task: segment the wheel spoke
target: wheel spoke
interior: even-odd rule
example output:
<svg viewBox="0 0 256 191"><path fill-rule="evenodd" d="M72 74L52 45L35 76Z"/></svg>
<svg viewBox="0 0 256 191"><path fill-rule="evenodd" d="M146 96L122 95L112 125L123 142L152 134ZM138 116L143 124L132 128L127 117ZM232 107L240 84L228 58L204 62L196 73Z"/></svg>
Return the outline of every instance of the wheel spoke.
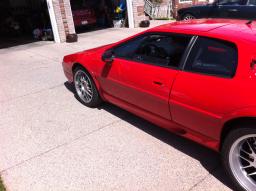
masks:
<svg viewBox="0 0 256 191"><path fill-rule="evenodd" d="M244 169L248 168L253 167L252 165L248 165L241 168Z"/></svg>
<svg viewBox="0 0 256 191"><path fill-rule="evenodd" d="M247 159L244 157L240 155L239 156L240 158L246 161L250 164L253 162L251 161L248 159Z"/></svg>
<svg viewBox="0 0 256 191"><path fill-rule="evenodd" d="M91 98L92 98L91 92L90 94L88 91L87 91L84 92Z"/></svg>
<svg viewBox="0 0 256 191"><path fill-rule="evenodd" d="M86 100L90 100L90 99L87 93L86 92L85 90L83 93L83 97L84 96Z"/></svg>
<svg viewBox="0 0 256 191"><path fill-rule="evenodd" d="M248 176L252 176L256 175L256 172L252 172L254 173L249 173Z"/></svg>
<svg viewBox="0 0 256 191"><path fill-rule="evenodd" d="M253 148L247 139L246 141L253 155L254 153L255 155L255 152Z"/></svg>
<svg viewBox="0 0 256 191"><path fill-rule="evenodd" d="M242 148L241 151L250 156L252 153L250 153L246 151Z"/></svg>

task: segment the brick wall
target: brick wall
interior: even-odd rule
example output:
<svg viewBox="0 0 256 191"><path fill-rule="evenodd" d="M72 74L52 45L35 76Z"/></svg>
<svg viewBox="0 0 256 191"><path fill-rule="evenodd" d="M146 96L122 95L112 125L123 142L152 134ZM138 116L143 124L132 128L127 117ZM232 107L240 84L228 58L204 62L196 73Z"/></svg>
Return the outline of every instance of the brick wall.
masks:
<svg viewBox="0 0 256 191"><path fill-rule="evenodd" d="M67 24L68 28L68 34L73 34L75 33L75 29L73 19L71 7L70 2L70 0L62 0L63 2L63 3L65 10L65 14L66 18L65 20Z"/></svg>
<svg viewBox="0 0 256 191"><path fill-rule="evenodd" d="M143 0L134 0L132 1L133 9L134 21L134 25L135 27L139 27L140 22L143 20L147 19L146 15L145 17L144 9L145 1Z"/></svg>
<svg viewBox="0 0 256 191"><path fill-rule="evenodd" d="M73 19L71 7L70 2L70 0L52 0L53 4L53 7L56 19L58 29L61 42L65 42L67 34L73 34L75 33L75 29ZM144 11L144 7L145 3L144 0L132 0L133 9L134 23L135 27L139 27L140 22L143 20L148 19L145 15Z"/></svg>
<svg viewBox="0 0 256 191"><path fill-rule="evenodd" d="M59 0L52 0L53 6L54 11L57 25L58 30L60 38L61 43L62 42L65 42L66 38L66 34L65 33L63 21L61 11Z"/></svg>
<svg viewBox="0 0 256 191"><path fill-rule="evenodd" d="M57 25L60 37L61 42L65 42L66 40L66 35L69 34L74 34L75 32L75 31L72 14L70 3L70 0L52 0L53 2L53 7L55 14Z"/></svg>

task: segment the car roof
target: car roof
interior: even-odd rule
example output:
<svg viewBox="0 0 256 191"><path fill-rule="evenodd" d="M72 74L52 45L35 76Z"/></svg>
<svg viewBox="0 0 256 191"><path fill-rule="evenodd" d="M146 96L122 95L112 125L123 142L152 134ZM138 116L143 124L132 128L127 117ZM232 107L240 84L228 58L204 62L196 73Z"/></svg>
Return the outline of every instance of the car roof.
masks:
<svg viewBox="0 0 256 191"><path fill-rule="evenodd" d="M252 24L245 24L249 21L247 20L222 19L197 19L195 20L174 22L156 27L149 30L149 31L166 32L170 32L187 34L198 35L213 37L235 42L243 40L253 43L256 43L256 21L251 23Z"/></svg>

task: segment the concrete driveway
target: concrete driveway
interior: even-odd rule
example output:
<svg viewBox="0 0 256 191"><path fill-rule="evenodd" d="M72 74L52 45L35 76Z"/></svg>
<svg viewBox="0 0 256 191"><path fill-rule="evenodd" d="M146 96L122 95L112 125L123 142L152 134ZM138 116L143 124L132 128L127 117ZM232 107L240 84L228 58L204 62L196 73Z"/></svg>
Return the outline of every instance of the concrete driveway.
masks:
<svg viewBox="0 0 256 191"><path fill-rule="evenodd" d="M105 104L99 109L90 109L84 106L74 98L72 87L67 83L62 71L61 58L66 54L91 48L116 41L140 31L142 29L109 29L80 35L78 43L71 44L35 43L7 49L0 50L0 169L0 173L8 191L39 191L90 190L94 191L103 190L156 190L161 191L190 190L228 190L232 188L220 165L218 154L187 140L165 131L121 109L109 104Z"/></svg>

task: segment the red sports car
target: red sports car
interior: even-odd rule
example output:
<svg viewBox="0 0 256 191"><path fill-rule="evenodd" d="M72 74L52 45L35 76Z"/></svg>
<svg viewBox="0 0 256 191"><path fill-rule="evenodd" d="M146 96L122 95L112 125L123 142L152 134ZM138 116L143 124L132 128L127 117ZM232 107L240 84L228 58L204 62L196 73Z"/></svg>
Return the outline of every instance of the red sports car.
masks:
<svg viewBox="0 0 256 191"><path fill-rule="evenodd" d="M211 20L196 20L176 22L151 29L116 43L93 49L69 55L64 57L63 66L64 72L69 81L73 83L78 97L87 107L97 107L103 100L112 103L166 129L197 142L221 153L224 167L237 189L255 191L256 187L256 22L240 20Z"/></svg>

